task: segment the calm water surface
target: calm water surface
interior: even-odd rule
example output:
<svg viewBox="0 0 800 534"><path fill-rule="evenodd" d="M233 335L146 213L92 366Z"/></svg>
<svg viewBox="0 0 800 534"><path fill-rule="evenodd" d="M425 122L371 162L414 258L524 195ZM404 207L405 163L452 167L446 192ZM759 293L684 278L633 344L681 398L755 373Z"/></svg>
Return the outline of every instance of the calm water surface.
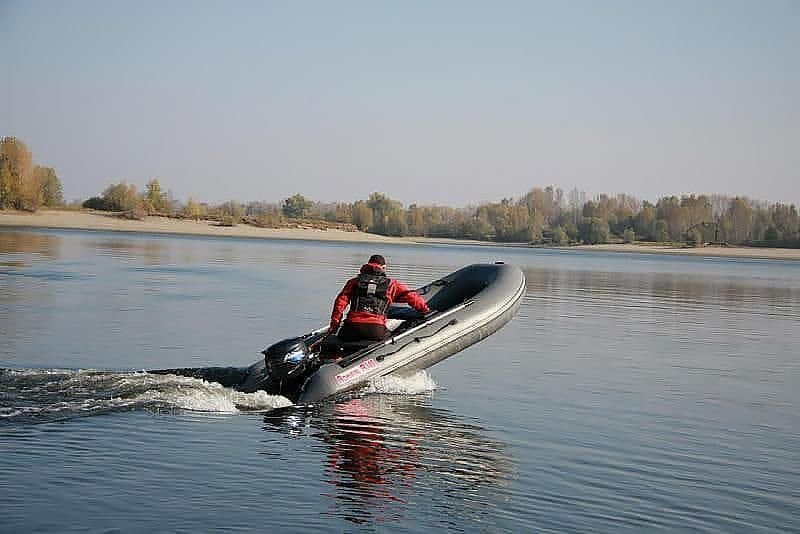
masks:
<svg viewBox="0 0 800 534"><path fill-rule="evenodd" d="M469 532L679 530L735 532L800 531L800 263L458 246L388 246L152 236L90 232L0 230L0 516L0 531L194 531L203 530L428 532L435 528ZM144 375L147 368L250 364L269 343L325 324L338 288L373 251L386 255L393 275L416 287L469 263L502 260L524 268L528 290L517 318L494 336L408 380L386 379L353 396L309 407L291 407L283 397L239 393L194 379Z"/></svg>

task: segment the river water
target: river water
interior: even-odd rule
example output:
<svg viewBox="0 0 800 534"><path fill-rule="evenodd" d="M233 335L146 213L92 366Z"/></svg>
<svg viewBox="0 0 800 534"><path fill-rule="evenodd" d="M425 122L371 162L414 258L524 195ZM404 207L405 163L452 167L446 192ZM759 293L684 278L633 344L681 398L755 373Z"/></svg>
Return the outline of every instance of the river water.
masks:
<svg viewBox="0 0 800 534"><path fill-rule="evenodd" d="M737 532L800 531L800 262L682 257L492 247L342 244L305 241L267 241L65 231L0 231L0 509L0 531L206 531L210 530L427 532L434 529L471 532L683 530ZM349 398L297 408L281 397L239 393L197 379L146 375L148 368L251 364L266 344L324 325L337 290L373 251L387 256L391 274L416 287L469 263L503 261L521 266L527 278L527 291L517 317L495 335L409 380L386 379Z"/></svg>

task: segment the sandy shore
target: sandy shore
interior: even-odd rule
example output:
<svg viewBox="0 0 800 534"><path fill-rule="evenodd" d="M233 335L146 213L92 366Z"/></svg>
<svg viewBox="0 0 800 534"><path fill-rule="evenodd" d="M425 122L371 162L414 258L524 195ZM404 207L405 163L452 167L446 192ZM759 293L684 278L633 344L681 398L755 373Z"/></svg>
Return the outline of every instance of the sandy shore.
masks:
<svg viewBox="0 0 800 534"><path fill-rule="evenodd" d="M623 244L599 244L597 245L585 245L570 247L570 250L587 250L611 252L622 252L648 254L665 254L716 257L728 257L764 259L800 260L800 249L759 248L751 247L741 247L731 246L727 247L711 246L694 248L653 245Z"/></svg>
<svg viewBox="0 0 800 534"><path fill-rule="evenodd" d="M231 227L218 226L207 221L182 220L163 217L147 217L144 221L128 220L100 213L81 211L70 211L44 210L33 214L21 212L0 212L0 227L21 227L73 229L152 233L207 236L224 236L272 239L296 239L359 242L408 242L402 239L393 238L360 232L351 232L340 230L298 229L271 229L242 225Z"/></svg>
<svg viewBox="0 0 800 534"><path fill-rule="evenodd" d="M465 240L423 238L419 237L397 238L359 232L349 232L341 230L324 230L305 228L266 229L243 225L232 227L222 227L206 221L196 221L155 217L148 217L143 221L125 220L102 213L79 211L42 210L36 213L1 211L0 216L0 227L23 227L73 229L210 236L226 236L269 239L293 239L350 242L381 243L459 244L488 245L493 243ZM578 250L656 254L673 254L715 257L734 257L791 260L800 260L800 249L776 249L741 247L712 247L690 248L629 244L603 244L571 247L562 250Z"/></svg>

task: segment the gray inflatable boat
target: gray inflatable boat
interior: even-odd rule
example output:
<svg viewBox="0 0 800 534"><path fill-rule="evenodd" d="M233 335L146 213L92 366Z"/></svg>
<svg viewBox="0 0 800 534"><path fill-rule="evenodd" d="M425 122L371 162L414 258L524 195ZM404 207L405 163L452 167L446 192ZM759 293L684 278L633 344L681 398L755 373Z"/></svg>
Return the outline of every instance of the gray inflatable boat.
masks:
<svg viewBox="0 0 800 534"><path fill-rule="evenodd" d="M512 319L520 304L525 289L525 277L519 268L503 263L470 265L416 290L426 301L432 312L422 317L407 305L393 305L388 312L387 326L393 334L384 341L345 342L328 333L327 326L298 337L286 339L272 345L263 351L264 358L246 368L205 368L156 370L151 373L191 376L218 382L244 392L262 391L285 396L297 403L308 404L362 387L373 378L389 375L405 376L427 368L491 335Z"/></svg>

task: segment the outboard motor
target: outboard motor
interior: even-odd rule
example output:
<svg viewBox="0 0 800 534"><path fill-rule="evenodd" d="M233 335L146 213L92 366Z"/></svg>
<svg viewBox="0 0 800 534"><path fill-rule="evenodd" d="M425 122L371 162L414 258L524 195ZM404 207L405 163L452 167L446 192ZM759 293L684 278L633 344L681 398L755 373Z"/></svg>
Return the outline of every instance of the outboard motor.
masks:
<svg viewBox="0 0 800 534"><path fill-rule="evenodd" d="M282 340L272 345L263 351L267 378L270 384L268 391L274 394L281 394L287 396L292 396L296 394L309 374L313 372L317 359L310 351L302 337Z"/></svg>

